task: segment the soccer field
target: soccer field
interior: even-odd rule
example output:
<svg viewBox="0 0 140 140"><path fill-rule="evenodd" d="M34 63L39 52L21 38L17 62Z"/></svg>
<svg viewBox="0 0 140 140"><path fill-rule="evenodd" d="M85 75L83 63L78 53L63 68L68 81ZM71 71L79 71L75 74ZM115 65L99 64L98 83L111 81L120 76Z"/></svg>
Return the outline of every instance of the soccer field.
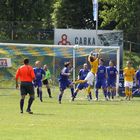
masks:
<svg viewBox="0 0 140 140"><path fill-rule="evenodd" d="M120 98L118 98L114 101L104 101L103 99L97 102L93 101L94 102L89 102L85 99L85 95L81 94L75 102L69 102L70 97L69 90L67 90L62 101L62 104L58 104L57 99L57 90L53 94L53 98L51 99L48 98L44 88L44 96L42 104L37 97L33 104L32 109L35 114L31 115L25 112L22 114L19 113L19 91L14 89L13 90L9 89L0 89L0 140L140 140L140 98L135 98L131 101L120 101ZM28 97L26 97L24 110L26 110L27 102Z"/></svg>

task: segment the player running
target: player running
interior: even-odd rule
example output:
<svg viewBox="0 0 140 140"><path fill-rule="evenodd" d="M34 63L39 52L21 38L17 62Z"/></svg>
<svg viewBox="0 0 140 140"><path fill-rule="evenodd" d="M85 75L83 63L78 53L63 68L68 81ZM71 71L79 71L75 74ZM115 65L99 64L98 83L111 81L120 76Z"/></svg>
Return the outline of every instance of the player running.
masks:
<svg viewBox="0 0 140 140"><path fill-rule="evenodd" d="M50 98L52 98L51 91L49 84L49 80L51 79L51 75L50 70L49 70L47 65L43 65L45 66L43 68L46 74L43 80L43 84L46 86L49 97Z"/></svg>
<svg viewBox="0 0 140 140"><path fill-rule="evenodd" d="M103 64L104 62L102 58L99 59L99 64L96 76L95 75L96 80L95 85L96 91L95 89L96 95L96 101L98 101L98 90L102 87L105 98L105 100L108 100L107 97L106 80L106 68Z"/></svg>
<svg viewBox="0 0 140 140"><path fill-rule="evenodd" d="M135 69L130 65L132 65L130 61L127 61L126 65L128 65L124 68L123 72L124 78L124 83L125 89L126 101L128 99L129 101L132 95L133 82L135 75Z"/></svg>
<svg viewBox="0 0 140 140"><path fill-rule="evenodd" d="M84 80L88 73L89 72L87 63L84 63L83 65L83 69L80 69L78 76L78 80ZM87 83L81 83L77 85L76 89L72 98L72 101L74 101L74 99L75 99L77 94L79 91L80 90L85 89L89 86L88 85Z"/></svg>
<svg viewBox="0 0 140 140"><path fill-rule="evenodd" d="M36 67L34 68L35 78L34 82L34 86L37 87L37 91L38 97L39 97L41 102L43 102L42 97L42 80L45 75L45 71L41 68L41 62L40 61L36 61L35 64Z"/></svg>
<svg viewBox="0 0 140 140"><path fill-rule="evenodd" d="M64 68L62 69L60 73L59 84L60 91L59 95L59 99L57 100L59 100L59 104L61 104L62 97L65 89L68 87L70 87L71 91L71 96L73 97L74 92L73 83L69 80L69 76L71 75L72 70L70 68L70 62L65 62L64 64Z"/></svg>
<svg viewBox="0 0 140 140"><path fill-rule="evenodd" d="M109 66L107 68L107 93L109 100L111 96L112 99L114 99L114 97L116 94L116 79L118 72L115 66L114 67L114 63L111 59L109 62Z"/></svg>

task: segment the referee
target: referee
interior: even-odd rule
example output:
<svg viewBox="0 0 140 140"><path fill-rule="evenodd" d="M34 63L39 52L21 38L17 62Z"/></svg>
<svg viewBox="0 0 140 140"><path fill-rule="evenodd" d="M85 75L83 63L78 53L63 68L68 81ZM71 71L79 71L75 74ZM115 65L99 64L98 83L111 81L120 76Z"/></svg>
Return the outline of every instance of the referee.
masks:
<svg viewBox="0 0 140 140"><path fill-rule="evenodd" d="M16 88L19 88L18 81L19 78L21 82L20 87L21 98L20 101L20 110L22 114L23 112L24 100L26 95L29 94L30 97L28 101L28 106L26 112L30 113L28 114L33 114L33 112L31 110L31 106L34 100L34 88L32 82L35 78L34 70L33 69L29 64L29 59L24 59L24 65L20 66L17 70L15 78L16 78Z"/></svg>

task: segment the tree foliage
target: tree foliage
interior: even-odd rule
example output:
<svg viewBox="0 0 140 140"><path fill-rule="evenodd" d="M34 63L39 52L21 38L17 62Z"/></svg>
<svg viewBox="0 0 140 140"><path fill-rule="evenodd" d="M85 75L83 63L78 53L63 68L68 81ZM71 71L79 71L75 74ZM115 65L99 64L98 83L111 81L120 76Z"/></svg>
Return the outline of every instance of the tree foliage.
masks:
<svg viewBox="0 0 140 140"><path fill-rule="evenodd" d="M140 31L140 1L138 0L100 0L100 1L103 5L102 9L104 10L100 11L100 18L104 19L103 20L101 27L104 28L108 25L110 25L111 22L115 22L115 26L114 27L115 29L124 30L126 39L131 40L140 41L139 35Z"/></svg>

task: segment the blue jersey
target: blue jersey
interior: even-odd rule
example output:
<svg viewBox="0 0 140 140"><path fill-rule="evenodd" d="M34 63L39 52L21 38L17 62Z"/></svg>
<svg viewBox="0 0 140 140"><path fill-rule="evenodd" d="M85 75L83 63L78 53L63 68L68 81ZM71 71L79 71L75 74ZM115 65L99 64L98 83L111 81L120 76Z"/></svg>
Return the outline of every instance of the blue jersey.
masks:
<svg viewBox="0 0 140 140"><path fill-rule="evenodd" d="M117 71L116 67L114 67L108 66L107 69L107 80L110 81L116 81L116 75Z"/></svg>
<svg viewBox="0 0 140 140"><path fill-rule="evenodd" d="M45 77L45 71L41 68L36 68L38 67L34 68L35 78L36 76L35 80L37 81L41 81L44 74Z"/></svg>
<svg viewBox="0 0 140 140"><path fill-rule="evenodd" d="M140 71L139 69L136 73L136 78L139 82L140 84Z"/></svg>
<svg viewBox="0 0 140 140"><path fill-rule="evenodd" d="M70 78L69 77L67 74L69 73L69 69L66 67L64 67L61 71L59 81L66 81Z"/></svg>
<svg viewBox="0 0 140 140"><path fill-rule="evenodd" d="M79 78L80 80L84 80L86 77L89 71L87 68L87 70L83 69L80 69L79 74Z"/></svg>
<svg viewBox="0 0 140 140"><path fill-rule="evenodd" d="M106 79L106 67L105 66L99 65L98 68L96 75L96 78L97 80Z"/></svg>

